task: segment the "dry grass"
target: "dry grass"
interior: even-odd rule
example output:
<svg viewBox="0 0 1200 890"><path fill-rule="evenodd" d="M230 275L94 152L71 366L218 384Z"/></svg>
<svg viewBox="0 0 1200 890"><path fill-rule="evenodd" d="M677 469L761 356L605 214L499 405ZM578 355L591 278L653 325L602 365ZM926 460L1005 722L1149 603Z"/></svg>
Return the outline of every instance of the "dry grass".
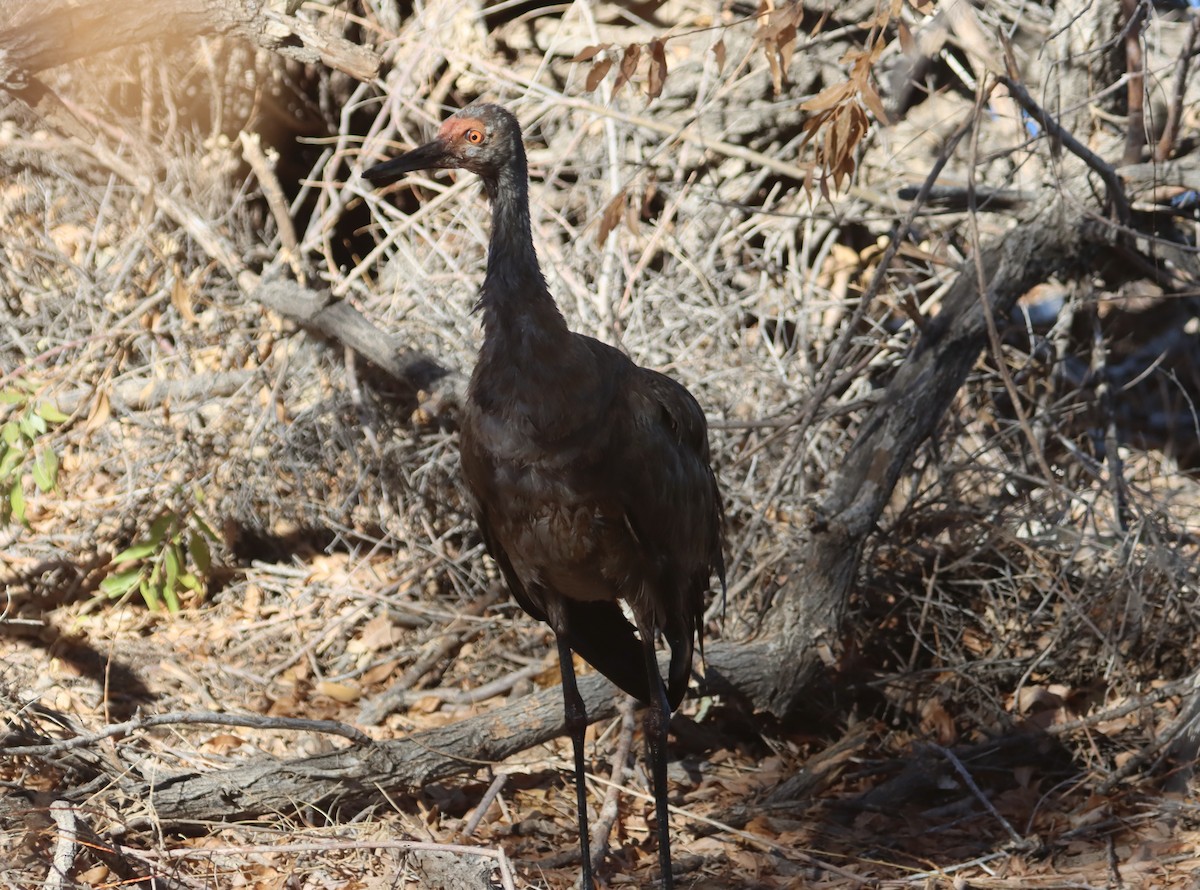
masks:
<svg viewBox="0 0 1200 890"><path fill-rule="evenodd" d="M485 260L487 209L472 177L423 179L383 196L355 176L364 164L424 139L449 107L481 95L506 102L527 127L535 236L548 281L572 325L683 381L705 406L729 518L730 600L712 633L738 640L754 633L773 596L796 576L810 506L855 435L859 419L911 345L972 241L965 213L924 216L872 304L859 300L877 272L883 240L908 210L895 186L917 185L973 103L954 71L936 71L941 90L860 146L855 184L828 201L801 188L810 169L798 103L846 74L837 59L866 34L851 26L800 40L780 97L749 19L674 0L655 19L674 23L663 95L648 106L640 85L584 91L589 65L569 61L588 44L648 42L665 32L621 6L493 9L485 21L460 4L432 2L396 24L383 3L308 12L387 54L387 82L357 85L216 42L166 56L151 50L64 73L58 87L101 123L102 139L231 241L247 264L266 273L293 263L410 344L456 369L470 368L479 334L471 308ZM498 580L463 509L453 431L402 412L372 369L244 299L235 282L140 189L11 107L0 124L0 387L24 379L73 417L45 439L62 458L58 491L30 496L29 527L0 526L0 580L6 591L0 683L10 725L81 734L146 710L208 710L355 721L362 707L403 679L403 708L365 731L388 737L478 712L557 677L544 630L504 599L464 614ZM1164 311L1191 313L1161 296L1131 315L1129 284L1107 268L1085 289L1068 289L1057 320L1005 339L1005 383L993 356L981 360L937 438L922 451L864 559L846 636L831 655L831 689L798 727L761 727L722 701L686 705L713 737L679 743L677 850L691 886L858 886L851 873L893 886L961 877L976 886L1188 885L1196 822L1170 771L1197 657L1195 425L1174 424L1162 435L1147 388L1118 393L1127 517L1117 515L1098 399L1054 369L1090 361L1093 306L1109 339L1150 340ZM381 800L358 813L302 811L253 824L198 825L185 834L156 832L152 800L123 813L97 788L84 792L78 818L134 862L187 886L435 886L428 850L394 848L381 839L470 844L513 860L515 887L568 886L576 869L551 855L574 847L568 752L559 742L404 799ZM209 593L170 619L97 596L112 561L163 509L199 515L221 535ZM109 741L153 770L213 770L248 757L315 752L339 743L322 734L179 725ZM4 758L0 776L29 806L0 808L0 844L16 850L15 887L39 884L56 841L46 806L74 789L72 777L32 758ZM1039 188L1050 151L1000 114L980 124L977 177L988 186ZM610 880L645 883L654 861L637 770L621 798ZM243 156L240 130L261 132L296 223L294 256ZM824 753L832 764L810 793L773 801L769 794ZM1190 398L1196 387L1185 366L1131 370ZM459 835L496 772L510 777L473 837ZM937 751L955 749L997 810L988 812ZM88 853L82 885L137 878ZM598 765L619 748L620 722L594 728ZM465 704L456 692L508 678L491 700ZM1006 213L979 216L983 238L1013 223ZM945 176L962 177L971 160L964 142ZM1010 742L1029 727L1047 730L1036 745ZM1005 823L1031 845L1010 848Z"/></svg>

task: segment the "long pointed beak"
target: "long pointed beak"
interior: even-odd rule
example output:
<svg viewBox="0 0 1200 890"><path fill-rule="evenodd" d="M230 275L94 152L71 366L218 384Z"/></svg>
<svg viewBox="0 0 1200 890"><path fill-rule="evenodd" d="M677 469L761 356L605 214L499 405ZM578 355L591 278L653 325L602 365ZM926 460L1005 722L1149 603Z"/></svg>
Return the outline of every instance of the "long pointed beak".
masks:
<svg viewBox="0 0 1200 890"><path fill-rule="evenodd" d="M445 145L441 140L434 140L393 159L371 167L362 173L363 178L375 183L387 183L395 181L407 174L419 170L446 168L452 166L452 157L447 153Z"/></svg>

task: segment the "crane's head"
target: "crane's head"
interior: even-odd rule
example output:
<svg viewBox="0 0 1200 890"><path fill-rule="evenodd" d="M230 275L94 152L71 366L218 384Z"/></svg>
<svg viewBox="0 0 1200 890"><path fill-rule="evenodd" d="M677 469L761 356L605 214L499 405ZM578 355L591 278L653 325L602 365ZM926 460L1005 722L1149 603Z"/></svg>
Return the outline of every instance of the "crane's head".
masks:
<svg viewBox="0 0 1200 890"><path fill-rule="evenodd" d="M509 111L497 105L478 102L460 110L442 124L435 139L398 157L367 169L363 174L364 179L377 183L392 182L413 171L433 169L465 169L493 180L501 169L517 161L525 163L519 123Z"/></svg>

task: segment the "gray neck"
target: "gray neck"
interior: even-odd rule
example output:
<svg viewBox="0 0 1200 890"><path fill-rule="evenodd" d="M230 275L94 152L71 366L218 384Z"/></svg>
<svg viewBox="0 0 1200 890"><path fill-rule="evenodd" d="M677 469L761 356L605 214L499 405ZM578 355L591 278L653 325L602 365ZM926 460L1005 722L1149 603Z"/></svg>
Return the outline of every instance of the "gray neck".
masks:
<svg viewBox="0 0 1200 890"><path fill-rule="evenodd" d="M527 167L523 148L518 141L512 153L510 162L493 176L484 176L484 187L492 207L492 227L489 245L487 270L479 305L483 312L485 329L489 333L518 325L524 329L532 325L548 333L560 330L565 333L566 326L545 284L532 239L529 207Z"/></svg>

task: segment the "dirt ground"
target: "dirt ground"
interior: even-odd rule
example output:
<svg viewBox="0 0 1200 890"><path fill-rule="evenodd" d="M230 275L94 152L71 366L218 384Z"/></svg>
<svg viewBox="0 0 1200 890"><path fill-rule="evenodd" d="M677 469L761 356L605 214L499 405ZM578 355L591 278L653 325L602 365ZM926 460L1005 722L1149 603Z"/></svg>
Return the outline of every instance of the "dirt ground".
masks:
<svg viewBox="0 0 1200 890"><path fill-rule="evenodd" d="M0 781L0 887L571 888L579 872L570 741L557 737L496 761L455 748L461 766L427 782L300 799L270 798L270 783L325 755L482 719L559 683L552 635L510 600L467 512L457 464L456 412L480 337L473 307L486 256L488 213L474 176L428 176L379 192L358 177L364 166L426 139L448 111L479 97L508 105L526 128L535 239L548 282L570 324L685 383L704 407L727 519L728 595L706 613L710 643L753 642L798 583L822 496L898 368L914 351L964 262L1056 200L1112 222L1103 177L1129 152L1154 169L1154 188L1133 188L1124 246L1050 272L996 328L934 434L910 460L860 557L841 624L823 639L823 675L783 719L698 683L671 724L672 845L679 888L1200 887L1200 820L1195 801L1200 433L1195 189L1200 93L1183 62L1195 54L1197 11L1156 5L1131 26L1121 3L730 4L352 2L302 5L297 16L382 60L374 78L284 56L229 33L130 45L39 73L92 141L10 95L0 115ZM608 825L604 886L652 886L659 869L639 718L627 703L588 730L592 822ZM402 352L403 379L299 309L303 291L327 293ZM1081 153L997 85L1008 52L1030 91L1099 162L1075 172ZM222 811L221 780L266 763L261 811ZM1145 64L1146 138L1129 149L1132 46ZM204 810L182 815L170 790L199 775L215 781ZM297 285L269 300L258 283ZM0 49L17 25L0 17Z"/></svg>

